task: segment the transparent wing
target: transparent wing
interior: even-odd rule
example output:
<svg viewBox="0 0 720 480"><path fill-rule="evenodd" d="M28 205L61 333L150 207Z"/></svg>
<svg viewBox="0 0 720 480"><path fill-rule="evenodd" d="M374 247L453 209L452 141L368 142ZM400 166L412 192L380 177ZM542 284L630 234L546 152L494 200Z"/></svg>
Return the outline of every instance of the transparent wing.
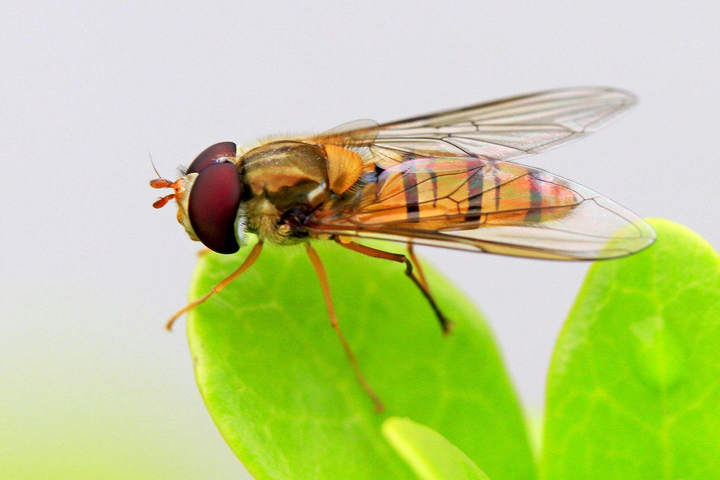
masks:
<svg viewBox="0 0 720 480"><path fill-rule="evenodd" d="M359 129L348 123L341 128L316 137L315 141L351 146L369 146L382 167L418 157L445 157L449 156L470 157L507 161L538 153L581 138L597 130L624 112L636 103L636 97L626 91L602 87L587 87L544 91L431 114L376 126L364 120Z"/></svg>
<svg viewBox="0 0 720 480"><path fill-rule="evenodd" d="M359 147L370 146L375 141L379 127L378 123L373 120L367 119L363 119L345 123L311 138L313 141L319 143L336 145L346 147Z"/></svg>
<svg viewBox="0 0 720 480"><path fill-rule="evenodd" d="M351 200L314 214L305 225L312 232L381 239L524 257L565 260L590 260L622 257L646 248L655 240L655 234L651 227L635 214L606 198L578 184L538 169L513 163L461 158L434 158L408 161L391 167L381 173L376 182L366 186Z"/></svg>

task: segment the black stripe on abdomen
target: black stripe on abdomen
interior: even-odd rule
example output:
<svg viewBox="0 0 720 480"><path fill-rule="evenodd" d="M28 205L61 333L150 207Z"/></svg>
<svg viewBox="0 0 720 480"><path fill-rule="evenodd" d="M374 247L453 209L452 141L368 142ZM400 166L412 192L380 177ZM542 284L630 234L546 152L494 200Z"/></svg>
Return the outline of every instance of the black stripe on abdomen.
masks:
<svg viewBox="0 0 720 480"><path fill-rule="evenodd" d="M419 220L420 217L419 212L419 202L417 186L417 177L411 166L403 175L403 183L405 190L405 198L407 213L407 220Z"/></svg>
<svg viewBox="0 0 720 480"><path fill-rule="evenodd" d="M470 177L468 181L468 210L465 216L466 220L479 220L482 210L482 199L484 188L483 168L482 167L470 172Z"/></svg>
<svg viewBox="0 0 720 480"><path fill-rule="evenodd" d="M530 207L525 216L525 222L538 223L542 218L542 209L540 208L542 205L542 195L538 181L531 173L528 178L530 179Z"/></svg>

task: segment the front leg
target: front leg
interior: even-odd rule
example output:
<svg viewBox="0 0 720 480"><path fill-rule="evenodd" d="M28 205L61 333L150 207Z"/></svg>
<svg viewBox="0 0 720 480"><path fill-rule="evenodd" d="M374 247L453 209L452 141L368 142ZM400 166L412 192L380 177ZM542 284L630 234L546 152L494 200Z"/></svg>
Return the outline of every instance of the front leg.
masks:
<svg viewBox="0 0 720 480"><path fill-rule="evenodd" d="M384 251L350 241L345 241L334 236L336 243L343 247L370 257L383 259L406 264L405 273L415 284L426 298L436 315L444 334L450 333L453 325L443 314L439 308L428 287L426 282L420 279L414 272L413 263L407 256ZM414 258L414 253L410 250L411 254ZM417 269L421 272L419 264Z"/></svg>
<svg viewBox="0 0 720 480"><path fill-rule="evenodd" d="M259 240L252 249L249 254L240 266L232 273L227 277L212 288L210 292L209 292L199 299L193 301L175 313L166 324L166 329L171 330L176 320L182 315L208 300L209 298L218 293L239 276L252 266L259 256L262 250L263 242Z"/></svg>

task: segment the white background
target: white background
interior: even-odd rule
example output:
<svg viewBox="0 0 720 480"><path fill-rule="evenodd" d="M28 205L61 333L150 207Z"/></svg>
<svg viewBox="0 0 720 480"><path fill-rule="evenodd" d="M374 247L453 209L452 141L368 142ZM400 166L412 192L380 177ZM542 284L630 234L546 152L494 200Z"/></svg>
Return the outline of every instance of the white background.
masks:
<svg viewBox="0 0 720 480"><path fill-rule="evenodd" d="M720 176L720 8L716 1L631 2L596 2L331 2L325 3L203 2L201 7L182 2L3 2L0 10L0 477L23 477L20 460L53 453L46 462L57 471L73 471L73 478L124 478L119 470L155 472L153 478L238 478L244 471L215 430L197 392L183 328L171 336L161 328L167 315L183 304L198 245L190 242L174 218L173 207L154 212L148 150L165 176L212 143L229 139L241 143L275 132L320 131L352 119L373 118L381 122L530 91L566 86L603 85L625 88L640 95L639 107L597 135L533 159L533 163L593 188L643 216L659 216L682 222L720 247L718 180ZM554 341L587 269L587 264L560 264L424 249L420 252L447 273L485 311L500 341L512 376L529 411L541 411L544 380Z"/></svg>

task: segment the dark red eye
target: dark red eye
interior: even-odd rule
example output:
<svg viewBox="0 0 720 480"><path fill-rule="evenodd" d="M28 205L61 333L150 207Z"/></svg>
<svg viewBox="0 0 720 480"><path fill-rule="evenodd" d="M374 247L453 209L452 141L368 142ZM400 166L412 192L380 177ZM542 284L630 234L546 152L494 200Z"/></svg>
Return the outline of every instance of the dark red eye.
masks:
<svg viewBox="0 0 720 480"><path fill-rule="evenodd" d="M187 170L186 174L194 173L198 173L218 159L224 157L235 157L237 153L237 148L235 143L231 142L222 142L211 146L206 149L197 156L190 165Z"/></svg>
<svg viewBox="0 0 720 480"><path fill-rule="evenodd" d="M204 168L193 183L189 196L188 214L191 225L198 239L208 248L219 253L228 254L237 252L240 248L235 234L235 224L241 197L241 185L237 167L232 163L215 163Z"/></svg>

